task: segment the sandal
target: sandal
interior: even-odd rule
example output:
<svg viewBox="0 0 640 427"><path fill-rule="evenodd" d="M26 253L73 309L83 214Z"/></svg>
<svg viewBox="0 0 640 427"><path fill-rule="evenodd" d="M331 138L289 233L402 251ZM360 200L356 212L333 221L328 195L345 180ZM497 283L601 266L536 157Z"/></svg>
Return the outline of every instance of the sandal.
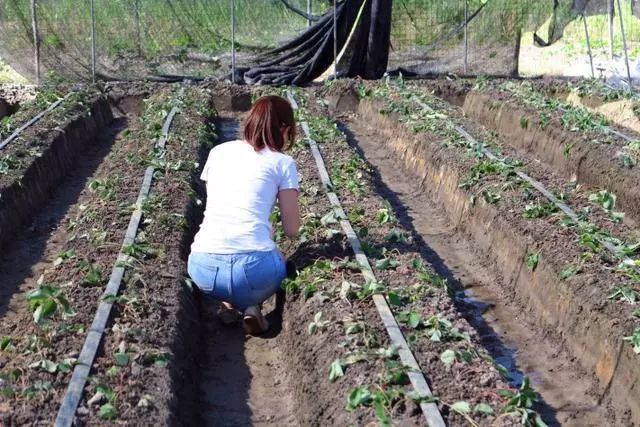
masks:
<svg viewBox="0 0 640 427"><path fill-rule="evenodd" d="M263 315L259 308L255 306L249 306L244 312L243 322L243 326L245 330L248 334L255 335L262 333L267 331L269 327L269 323Z"/></svg>
<svg viewBox="0 0 640 427"><path fill-rule="evenodd" d="M237 322L240 318L239 314L235 308L229 304L225 303L221 303L219 309L218 307L217 315L224 326L225 325L231 325Z"/></svg>

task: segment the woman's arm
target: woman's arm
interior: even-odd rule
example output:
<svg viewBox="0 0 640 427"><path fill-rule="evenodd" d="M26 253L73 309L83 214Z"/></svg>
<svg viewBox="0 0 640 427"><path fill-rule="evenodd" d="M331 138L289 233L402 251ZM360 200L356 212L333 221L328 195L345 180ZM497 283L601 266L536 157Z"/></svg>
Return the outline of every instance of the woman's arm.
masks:
<svg viewBox="0 0 640 427"><path fill-rule="evenodd" d="M300 222L298 200L298 191L295 189L287 189L278 191L278 197L281 216L284 231L286 236L292 238L296 236L300 226Z"/></svg>

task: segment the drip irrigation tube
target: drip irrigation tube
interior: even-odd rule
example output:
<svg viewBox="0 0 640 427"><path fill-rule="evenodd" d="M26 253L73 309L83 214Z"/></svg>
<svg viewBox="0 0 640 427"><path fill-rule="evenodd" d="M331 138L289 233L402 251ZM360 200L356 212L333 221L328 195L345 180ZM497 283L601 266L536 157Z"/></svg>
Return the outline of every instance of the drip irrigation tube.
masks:
<svg viewBox="0 0 640 427"><path fill-rule="evenodd" d="M602 126L603 130L607 133L612 134L626 141L627 142L633 142L637 140L637 138L633 138L621 132L616 130L609 126ZM568 111L567 109L561 106L559 106L557 110L563 113L567 113Z"/></svg>
<svg viewBox="0 0 640 427"><path fill-rule="evenodd" d="M142 216L142 206L149 194L155 170L154 166L149 166L146 170L137 200L125 236L122 246L111 274L110 279L101 298L97 311L76 364L68 387L57 415L55 422L55 427L71 427L88 377L110 315L112 304L106 297L117 295L125 272L123 265L127 258L123 251L125 247L134 243L137 232ZM169 134L170 127L175 116L178 112L178 108L174 107L167 117L162 129L162 135L156 144L157 148L164 148Z"/></svg>
<svg viewBox="0 0 640 427"><path fill-rule="evenodd" d="M22 132L40 120L46 115L57 107L65 100L76 92L71 92L64 97L56 101L52 104L46 109L34 117L26 123L17 129L8 137L4 141L0 142L0 149L2 149L7 145L17 138Z"/></svg>
<svg viewBox="0 0 640 427"><path fill-rule="evenodd" d="M543 184L521 171L515 171L516 175L523 180L527 182L575 222L579 221L579 216L566 204L561 201L550 192ZM472 136L462 127L458 125L454 125L455 130L468 141L476 146L481 147L481 151L483 155L491 160L496 161L500 160L494 154ZM436 111L414 95L411 99L424 110L432 114ZM603 245L614 257L618 257L618 248L609 241L604 241ZM631 258L623 257L622 262L629 265L634 265L634 262Z"/></svg>
<svg viewBox="0 0 640 427"><path fill-rule="evenodd" d="M317 144L313 139L307 122L302 122L301 125L306 136L308 144L315 161L322 182L331 205L350 244L364 276L367 281L377 281L370 264L361 247L361 243L348 219L336 194L332 189L333 187L323 159ZM407 343L385 297L380 294L373 294L373 300L379 315L393 344L399 348L398 352L403 364L409 368L408 376L413 387L420 397L433 397L425 377ZM432 402L421 402L420 406L429 427L444 427L445 423L436 404ZM288 90L287 95L294 110L299 110L298 105L292 93Z"/></svg>

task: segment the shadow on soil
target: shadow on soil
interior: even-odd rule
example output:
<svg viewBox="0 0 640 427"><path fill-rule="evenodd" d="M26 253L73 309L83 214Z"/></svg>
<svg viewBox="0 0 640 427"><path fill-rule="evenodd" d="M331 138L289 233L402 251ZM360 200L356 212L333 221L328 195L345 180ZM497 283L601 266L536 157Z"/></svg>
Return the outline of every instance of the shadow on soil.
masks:
<svg viewBox="0 0 640 427"><path fill-rule="evenodd" d="M245 355L245 333L239 324L224 326L215 314L219 303L204 297L193 284L193 292L183 292L179 331L180 336L176 337L172 350L176 358L176 364L172 372L172 382L176 391L171 407L173 425L252 425L252 410L249 404L249 388L252 376ZM190 228L183 241L183 257L186 265L192 241L202 221L206 202L206 189L198 174L193 174L192 179L194 190L203 203L198 205L191 203L188 213ZM218 135L217 142L222 143L235 139L239 128L238 120L229 118L218 118L214 122ZM210 150L203 146L199 154L201 170L207 159ZM277 323L271 314L268 320Z"/></svg>
<svg viewBox="0 0 640 427"><path fill-rule="evenodd" d="M81 193L86 186L89 178L93 175L110 151L118 133L127 127L127 121L124 117L114 120L103 132L99 141L78 156L70 173L54 191L50 193L49 200L43 201L40 211L30 224L26 224L13 241L3 252L0 262L0 275L2 279L2 285L0 289L0 316L4 316L7 312L13 295L19 291L22 284L28 279L36 280L37 266L43 258L52 233L60 226L62 221L68 213L70 208L76 204Z"/></svg>
<svg viewBox="0 0 640 427"><path fill-rule="evenodd" d="M420 246L423 259L431 265L437 274L446 279L452 286L455 293L464 297L454 299L456 307L459 311L477 332L482 344L494 360L506 369L506 378L512 386L517 387L521 385L524 374L520 369L515 357L517 350L506 346L495 331L483 317L483 313L489 305L481 301L468 297L455 275L443 259L425 241L415 228L413 223L413 219L397 194L388 187L382 179L377 167L369 163L366 155L360 147L356 135L343 123L338 123L339 128L347 137L348 143L371 168L375 172L373 175L375 187L379 195L389 201L392 206L401 225L412 232L415 237L415 242ZM542 416L546 423L552 426L559 425L556 416L556 411L540 398L535 408ZM391 246L402 251L403 245L397 243Z"/></svg>

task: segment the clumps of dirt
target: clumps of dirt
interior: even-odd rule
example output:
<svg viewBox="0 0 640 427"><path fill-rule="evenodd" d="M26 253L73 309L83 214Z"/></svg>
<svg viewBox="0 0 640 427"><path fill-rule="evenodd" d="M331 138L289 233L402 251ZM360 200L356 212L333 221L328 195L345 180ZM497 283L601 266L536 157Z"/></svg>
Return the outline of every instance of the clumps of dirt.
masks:
<svg viewBox="0 0 640 427"><path fill-rule="evenodd" d="M110 420L122 423L134 423L143 419L146 424L170 425L177 424L199 425L203 423L200 409L202 396L197 386L200 373L196 366L200 364L202 332L198 306L187 278L186 262L199 211L193 198L193 184L201 158L201 146L206 140L206 129L209 118L202 115L209 101L209 93L196 87L182 88L176 86L155 92L149 100L143 117L149 121L150 129L156 129L164 119L156 113L177 104L182 109L174 119L162 160L165 165L156 172L150 195L145 204L142 221L134 246L138 248L133 257L135 266L127 272L111 318L110 328L104 336L102 350L96 359L92 372L93 382L86 388L78 420L91 424L105 418L102 412L104 401L97 403L92 398L103 389L112 390L119 398L114 404L116 411ZM136 164L141 178L147 152L153 151L154 135L143 131L129 136L140 140L144 155ZM122 354L126 354L126 363L122 363Z"/></svg>
<svg viewBox="0 0 640 427"><path fill-rule="evenodd" d="M210 80L205 80L200 86L212 92L214 95L211 100L213 106L219 111L248 111L252 105L252 99L251 90L244 86L233 85L229 82L214 79Z"/></svg>
<svg viewBox="0 0 640 427"><path fill-rule="evenodd" d="M633 377L637 365L621 363L615 368L610 361L627 359L632 353L628 346L620 350L621 338L631 333L632 326L626 325L625 320L630 318L632 307L621 302L607 302L610 290L624 286L624 277L611 274L611 268L617 263L595 257L586 262L583 251L576 242L575 232L562 225L560 217L552 215L541 218L526 220L523 214L526 204L540 205L546 201L538 195L529 198L520 191L504 188L499 199L487 199L482 192L500 185L499 180L492 184L494 178L483 179L481 190L464 191L460 190L460 183L469 176L477 162L468 155L467 149L450 144L437 135L437 130L412 132L410 125L401 125L402 118L394 113L383 116L379 114L385 105L374 103L360 110L366 123L375 123L389 147L435 198L442 201L447 211L474 239L500 269L505 283L514 284L514 289L505 289L512 300L523 306L522 310L534 317L544 333L549 333L563 341L570 355L577 355L585 370L595 373L601 382L594 381L593 393L606 393L607 387L617 387L619 392L609 394L603 410L633 406L633 399L625 399L629 392L624 378ZM569 277L563 276L570 267L580 264L580 269ZM619 423L628 421L628 414L620 414ZM610 338L613 328L617 331L615 340ZM593 325L607 325L602 328L593 328ZM481 196L486 200L477 200Z"/></svg>
<svg viewBox="0 0 640 427"><path fill-rule="evenodd" d="M378 194L375 184L375 173L345 141L339 138L320 145L322 153L329 168L341 201L361 238L370 263L374 266L377 278L397 300L391 307L401 324L401 328L432 387L445 420L452 425L463 425L467 421L450 407L457 402L464 401L475 407L479 405L489 405L496 413L505 405L505 400L499 397L499 390L512 390L491 363L475 331L457 310L454 303L448 295L447 282L436 274L426 258L415 232L399 223L391 206ZM444 350L462 351L466 348L478 355L469 362L456 361L449 367L440 360ZM433 331L428 324L433 324L437 330L444 331L440 341L430 340L429 336ZM482 423L492 419L476 412L471 417ZM352 177L341 180L341 176L352 174Z"/></svg>
<svg viewBox="0 0 640 427"><path fill-rule="evenodd" d="M113 119L110 108L105 99L99 95L87 100L87 105L74 104L63 111L69 115L61 122L54 122L50 120L43 120L25 131L20 138L12 142L3 149L0 172L0 245L5 244L19 227L30 220L38 210L48 199L51 193L72 168L76 157L93 144L101 131L110 124ZM53 126L57 127L55 131L51 131Z"/></svg>
<svg viewBox="0 0 640 427"><path fill-rule="evenodd" d="M297 419L303 425L366 425L375 421L376 417L369 405L345 410L349 395L358 387L367 388L372 394L391 365L397 364L397 356L389 351L389 339L370 300L354 300L354 293L365 284L347 241L335 219L331 220L331 208L322 187L313 158L304 146L299 146L294 153L301 180L302 215L305 220L303 235L298 242L281 242L282 248L289 259L295 263L299 271L299 278L287 285L289 291L283 311L282 329L277 339L287 361L290 365L289 382L297 402L295 406ZM419 425L421 421L419 407L409 399L393 398L394 406L389 409L389 416L401 425ZM345 376L330 380L331 366L341 362ZM309 328L315 321L318 331L310 333ZM325 227L320 222L320 218L325 218ZM405 377L400 383L407 385ZM317 321L319 312L322 317Z"/></svg>
<svg viewBox="0 0 640 427"><path fill-rule="evenodd" d="M0 99L4 100L7 104L12 105L17 105L21 103L33 100L36 96L37 90L37 86L20 85L2 84L0 87Z"/></svg>

